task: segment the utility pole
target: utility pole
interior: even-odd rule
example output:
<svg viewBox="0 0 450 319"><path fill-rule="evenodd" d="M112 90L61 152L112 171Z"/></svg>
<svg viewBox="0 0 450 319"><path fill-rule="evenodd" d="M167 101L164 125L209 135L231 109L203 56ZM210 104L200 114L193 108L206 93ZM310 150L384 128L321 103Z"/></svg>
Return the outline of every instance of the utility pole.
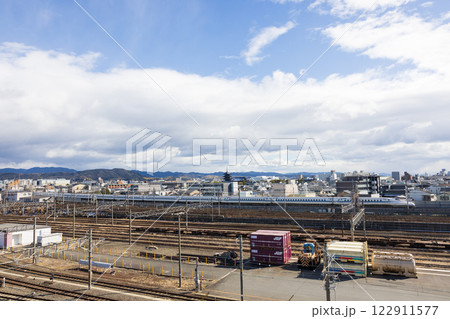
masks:
<svg viewBox="0 0 450 319"><path fill-rule="evenodd" d="M73 239L75 239L75 215L76 209L75 204L74 202L73 215Z"/></svg>
<svg viewBox="0 0 450 319"><path fill-rule="evenodd" d="M113 196L113 200L111 204L111 225L114 225L114 194Z"/></svg>
<svg viewBox="0 0 450 319"><path fill-rule="evenodd" d="M405 190L407 205L407 213L409 216L409 190L407 185L407 181L405 179Z"/></svg>
<svg viewBox="0 0 450 319"><path fill-rule="evenodd" d="M199 292L199 285L198 268L198 257L196 257L195 275L195 288L196 292Z"/></svg>
<svg viewBox="0 0 450 319"><path fill-rule="evenodd" d="M351 237L351 241L354 241L354 227L355 229L352 216L350 219L350 225Z"/></svg>
<svg viewBox="0 0 450 319"><path fill-rule="evenodd" d="M241 209L241 202L240 193L239 184L238 186L238 198L239 208L239 212Z"/></svg>
<svg viewBox="0 0 450 319"><path fill-rule="evenodd" d="M211 213L212 223L214 220L214 212L213 201L211 197Z"/></svg>
<svg viewBox="0 0 450 319"><path fill-rule="evenodd" d="M55 222L57 210L56 199L56 195L54 198L54 211L53 216Z"/></svg>
<svg viewBox="0 0 450 319"><path fill-rule="evenodd" d="M326 299L327 301L331 301L330 282L330 275L329 271L330 259L330 255L329 257L326 247L325 250L325 258L324 262L325 270L325 283Z"/></svg>
<svg viewBox="0 0 450 319"><path fill-rule="evenodd" d="M90 229L89 232L89 239L88 264L88 288L90 291L92 284L92 245L92 229Z"/></svg>
<svg viewBox="0 0 450 319"><path fill-rule="evenodd" d="M331 301L331 297L330 284L330 275L327 273L325 276L325 283L326 297L327 301Z"/></svg>
<svg viewBox="0 0 450 319"><path fill-rule="evenodd" d="M244 301L244 295L243 278L243 251L242 238L242 234L239 238L240 246L240 287L241 297L241 301Z"/></svg>
<svg viewBox="0 0 450 319"><path fill-rule="evenodd" d="M98 201L96 196L95 200L96 206L95 220L95 224L97 224L98 220Z"/></svg>
<svg viewBox="0 0 450 319"><path fill-rule="evenodd" d="M363 223L364 237L364 241L367 241L366 232L366 218L365 213L364 211L363 218ZM365 207L361 208L364 209L364 208Z"/></svg>
<svg viewBox="0 0 450 319"><path fill-rule="evenodd" d="M132 239L132 216L131 209L129 209L129 245L131 245Z"/></svg>
<svg viewBox="0 0 450 319"><path fill-rule="evenodd" d="M48 201L46 201L46 215L45 213L46 221L46 226L48 223Z"/></svg>
<svg viewBox="0 0 450 319"><path fill-rule="evenodd" d="M35 215L34 219L33 234L33 264L37 263L36 262L36 223L37 219Z"/></svg>
<svg viewBox="0 0 450 319"><path fill-rule="evenodd" d="M355 224L355 220L354 219L358 212L359 214L359 212L360 207L359 202L358 190L356 184L354 185L353 198L352 197L353 205L353 213L350 214L350 223L351 237L351 241L354 241Z"/></svg>
<svg viewBox="0 0 450 319"><path fill-rule="evenodd" d="M187 199L185 202L185 218L186 228L186 232L188 229L188 210Z"/></svg>
<svg viewBox="0 0 450 319"><path fill-rule="evenodd" d="M182 284L181 267L181 224L181 213L178 213L178 246L179 264L179 288L181 288Z"/></svg>

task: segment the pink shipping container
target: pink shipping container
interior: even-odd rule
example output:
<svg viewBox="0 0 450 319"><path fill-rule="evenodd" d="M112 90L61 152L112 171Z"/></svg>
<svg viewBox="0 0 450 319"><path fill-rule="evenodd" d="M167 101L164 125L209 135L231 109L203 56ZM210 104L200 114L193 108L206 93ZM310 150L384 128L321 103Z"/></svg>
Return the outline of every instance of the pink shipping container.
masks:
<svg viewBox="0 0 450 319"><path fill-rule="evenodd" d="M285 247L287 248L275 250L271 249L251 249L251 261L253 262L269 264L274 264L281 265L286 263L290 260L291 256L291 247Z"/></svg>
<svg viewBox="0 0 450 319"><path fill-rule="evenodd" d="M290 231L260 230L252 233L250 237L250 242L251 248L256 247L286 247L291 245L291 240Z"/></svg>
<svg viewBox="0 0 450 319"><path fill-rule="evenodd" d="M250 237L251 255L251 261L254 262L270 264L285 264L291 257L291 240L289 231L258 230L257 232L252 233Z"/></svg>

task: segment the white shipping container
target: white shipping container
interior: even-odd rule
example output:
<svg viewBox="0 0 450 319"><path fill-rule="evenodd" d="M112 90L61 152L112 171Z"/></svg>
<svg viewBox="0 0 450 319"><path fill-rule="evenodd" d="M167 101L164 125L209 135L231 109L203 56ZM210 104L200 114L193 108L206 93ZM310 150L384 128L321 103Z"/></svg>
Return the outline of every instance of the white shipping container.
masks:
<svg viewBox="0 0 450 319"><path fill-rule="evenodd" d="M62 242L62 233L53 233L55 234L51 234L42 236L38 236L37 243L38 241L38 245L42 246L46 246L48 245Z"/></svg>
<svg viewBox="0 0 450 319"><path fill-rule="evenodd" d="M333 257L337 262L352 263L358 263L367 264L367 242L331 242L326 244L326 250L328 255Z"/></svg>
<svg viewBox="0 0 450 319"><path fill-rule="evenodd" d="M367 266L366 264L358 263L349 263L331 262L329 266L329 271L332 273L348 275L351 275L359 277L366 277L367 275Z"/></svg>

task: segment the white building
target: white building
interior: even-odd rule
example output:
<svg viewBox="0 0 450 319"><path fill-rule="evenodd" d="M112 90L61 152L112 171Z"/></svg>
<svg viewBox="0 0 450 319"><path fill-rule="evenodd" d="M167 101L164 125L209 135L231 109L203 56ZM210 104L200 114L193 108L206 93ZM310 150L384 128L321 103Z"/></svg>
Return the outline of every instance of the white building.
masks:
<svg viewBox="0 0 450 319"><path fill-rule="evenodd" d="M275 197L284 197L296 195L300 192L298 192L298 187L295 182L295 180L291 180L287 183L274 183L272 186L272 195Z"/></svg>
<svg viewBox="0 0 450 319"><path fill-rule="evenodd" d="M137 183L132 183L134 184L130 185L128 189L131 194L151 194L156 193L154 194L159 194L162 190L161 184Z"/></svg>
<svg viewBox="0 0 450 319"><path fill-rule="evenodd" d="M7 200L7 201L11 201L15 202L20 201L31 201L32 197L32 192L25 192L15 191L17 192L12 192L8 193Z"/></svg>
<svg viewBox="0 0 450 319"><path fill-rule="evenodd" d="M33 225L27 224L12 224L8 223L6 224L0 224L0 248L5 248L5 249L18 246L24 246L33 244ZM57 243L62 241L62 234L60 233L51 234L51 227L43 225L36 225L36 243L44 246L53 243Z"/></svg>
<svg viewBox="0 0 450 319"><path fill-rule="evenodd" d="M409 197L413 199L415 201L435 201L437 200L437 196L436 195L429 192L417 190L412 190L410 191L409 192Z"/></svg>
<svg viewBox="0 0 450 319"><path fill-rule="evenodd" d="M70 181L71 180L60 178L58 179L40 179L37 181L37 185L40 186L45 186L49 185L58 186L67 186L71 184Z"/></svg>
<svg viewBox="0 0 450 319"><path fill-rule="evenodd" d="M253 191L240 191L240 197L253 197L254 195Z"/></svg>

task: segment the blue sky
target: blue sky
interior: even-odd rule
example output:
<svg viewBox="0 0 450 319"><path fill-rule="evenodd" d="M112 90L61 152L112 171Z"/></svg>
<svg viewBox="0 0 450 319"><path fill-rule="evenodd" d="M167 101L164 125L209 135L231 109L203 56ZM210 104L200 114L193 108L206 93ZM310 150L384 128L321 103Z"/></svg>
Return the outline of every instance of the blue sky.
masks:
<svg viewBox="0 0 450 319"><path fill-rule="evenodd" d="M410 170L415 172L436 171L448 166L450 136L444 118L448 118L449 91L444 85L449 79L450 2L446 1L366 0L142 1L16 1L2 0L0 6L0 110L7 115L0 119L1 133L9 138L0 142L0 167L21 167L56 165L79 169L105 167L125 167L125 141L145 127L171 136L174 153L171 162L162 170L201 171L223 170L226 161L210 161L199 167L192 166L192 138L209 138L238 139L237 153L244 158L248 155L241 140L267 139L262 149L269 163L262 168L255 160L249 165L238 165L235 170L319 171L364 169L370 171ZM325 159L327 167L318 167L314 161L303 167L278 166L279 153L268 141L275 138L297 138L300 144L292 149L294 156L306 138L313 138ZM84 12L83 8L131 55L132 59ZM301 71L306 69L307 73L297 80Z"/></svg>
<svg viewBox="0 0 450 319"><path fill-rule="evenodd" d="M308 9L309 1L280 4L268 0L247 1L78 1L104 28L146 68L163 68L174 69L184 73L193 73L203 75L219 75L232 78L246 76L259 78L272 73L276 69L295 74L307 67L330 45L330 40L320 34L320 29L335 22L337 18ZM54 50L70 53L81 54L91 51L103 54L96 64L96 70L102 71L119 65L135 68L135 64L121 50L73 1L1 1L0 25L3 31L1 35L2 42L19 42L45 50ZM344 53L336 48L308 73L312 77L321 78L335 72L344 74L363 70L382 61L371 62L367 57ZM250 66L239 56L251 39L262 29L270 26L281 27L291 20L296 26L265 47L261 55L265 57L263 61ZM355 16L351 17L338 20L354 21Z"/></svg>

